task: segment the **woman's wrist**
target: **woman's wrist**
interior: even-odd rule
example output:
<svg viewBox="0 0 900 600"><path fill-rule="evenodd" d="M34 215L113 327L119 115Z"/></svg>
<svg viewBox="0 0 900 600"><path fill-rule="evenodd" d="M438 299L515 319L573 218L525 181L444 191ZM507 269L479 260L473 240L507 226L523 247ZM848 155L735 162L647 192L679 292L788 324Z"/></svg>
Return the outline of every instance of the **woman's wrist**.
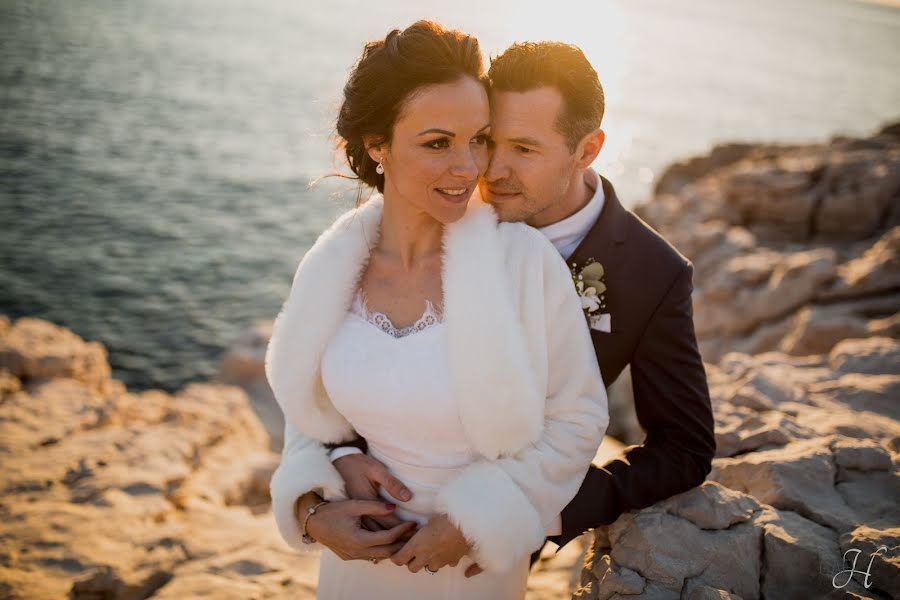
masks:
<svg viewBox="0 0 900 600"><path fill-rule="evenodd" d="M310 508L324 499L317 492L309 492L297 498L294 508L294 514L298 521L302 521Z"/></svg>
<svg viewBox="0 0 900 600"><path fill-rule="evenodd" d="M320 524L320 511L328 502L323 500L310 506L316 507L316 511L314 513L305 515L305 526L304 530L306 535L315 540L318 541L318 536L315 534L319 531L316 525Z"/></svg>

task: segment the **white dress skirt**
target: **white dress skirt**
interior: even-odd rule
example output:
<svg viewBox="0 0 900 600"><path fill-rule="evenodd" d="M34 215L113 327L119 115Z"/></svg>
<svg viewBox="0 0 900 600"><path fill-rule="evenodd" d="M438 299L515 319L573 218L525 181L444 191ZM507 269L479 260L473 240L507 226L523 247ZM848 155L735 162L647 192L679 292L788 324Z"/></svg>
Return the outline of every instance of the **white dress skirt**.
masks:
<svg viewBox="0 0 900 600"><path fill-rule="evenodd" d="M413 499L403 503L382 490L382 498L397 505L397 516L424 525L434 513L434 496L443 485L478 457L464 435L451 387L446 330L438 312L428 303L421 318L412 326L398 330L384 314L369 312L362 294L358 294L351 310L326 348L321 364L323 383L334 405L368 443L369 454L386 465L413 492ZM505 573L483 573L468 579L463 575L472 560L465 556L456 567L445 566L432 576L423 569L416 574L385 559L376 564L364 560L344 561L326 548L322 551L317 596L319 600L361 599L374 600L426 599L431 600L523 600L530 563L527 557Z"/></svg>

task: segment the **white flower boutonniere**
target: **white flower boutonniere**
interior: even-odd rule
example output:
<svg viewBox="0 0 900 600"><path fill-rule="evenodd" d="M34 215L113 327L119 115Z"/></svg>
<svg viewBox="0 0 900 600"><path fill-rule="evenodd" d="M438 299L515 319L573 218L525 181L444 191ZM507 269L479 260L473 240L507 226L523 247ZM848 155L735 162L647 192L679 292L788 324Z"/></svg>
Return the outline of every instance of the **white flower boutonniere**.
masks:
<svg viewBox="0 0 900 600"><path fill-rule="evenodd" d="M590 328L609 331L609 315L603 312L606 307L605 298L606 286L604 281L605 271L603 265L590 258L582 269L578 269L576 263L572 263L571 270L574 285L581 301L581 305ZM599 325L602 321L603 325Z"/></svg>

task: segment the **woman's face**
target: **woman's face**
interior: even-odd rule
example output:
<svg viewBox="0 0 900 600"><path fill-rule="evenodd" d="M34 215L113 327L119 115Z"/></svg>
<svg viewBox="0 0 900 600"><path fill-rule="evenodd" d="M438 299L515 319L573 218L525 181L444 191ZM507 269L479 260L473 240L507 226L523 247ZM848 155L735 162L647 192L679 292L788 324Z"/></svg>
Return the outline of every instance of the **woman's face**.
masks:
<svg viewBox="0 0 900 600"><path fill-rule="evenodd" d="M482 85L471 77L464 77L452 83L430 85L416 90L407 101L394 125L391 142L369 150L373 160L383 159L386 199L407 203L445 225L461 219L465 212L468 201L488 163L489 109L488 97Z"/></svg>

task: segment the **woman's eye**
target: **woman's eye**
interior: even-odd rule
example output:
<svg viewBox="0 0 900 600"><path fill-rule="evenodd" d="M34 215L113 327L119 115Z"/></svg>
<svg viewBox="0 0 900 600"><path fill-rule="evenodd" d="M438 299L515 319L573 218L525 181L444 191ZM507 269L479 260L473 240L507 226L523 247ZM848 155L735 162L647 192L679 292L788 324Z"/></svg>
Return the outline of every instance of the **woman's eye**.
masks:
<svg viewBox="0 0 900 600"><path fill-rule="evenodd" d="M488 145L490 142L490 138L488 134L481 134L483 135L476 136L473 140L474 143L478 145Z"/></svg>
<svg viewBox="0 0 900 600"><path fill-rule="evenodd" d="M424 146L428 148L435 149L444 149L449 147L449 140L445 138L441 138L424 143Z"/></svg>

